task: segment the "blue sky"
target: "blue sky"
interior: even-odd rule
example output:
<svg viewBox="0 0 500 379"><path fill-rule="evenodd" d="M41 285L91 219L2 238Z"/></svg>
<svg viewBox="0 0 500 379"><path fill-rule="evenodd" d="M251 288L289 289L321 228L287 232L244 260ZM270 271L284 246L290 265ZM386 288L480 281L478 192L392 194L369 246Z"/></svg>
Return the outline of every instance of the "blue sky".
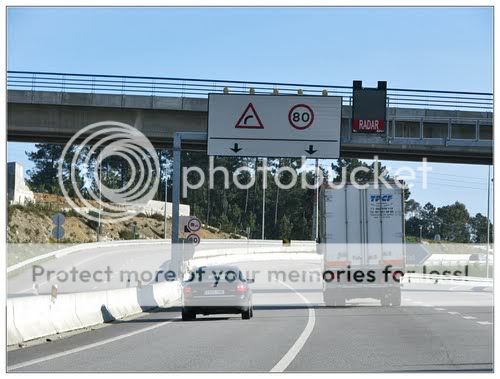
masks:
<svg viewBox="0 0 500 379"><path fill-rule="evenodd" d="M182 77L295 82L316 84L351 85L354 79L363 80L364 85L376 85L377 80L388 80L388 87L493 92L493 8L210 8L9 8L8 13L8 70L21 70ZM426 190L415 188L412 192L415 199L422 203L429 201L439 206L449 204L457 200L465 203L472 214L486 212L487 166L440 164L432 164L433 172L430 176L431 187ZM29 167L24 151L33 148L30 144L8 143L8 159L22 162ZM388 166L415 165L402 162L385 162Z"/></svg>

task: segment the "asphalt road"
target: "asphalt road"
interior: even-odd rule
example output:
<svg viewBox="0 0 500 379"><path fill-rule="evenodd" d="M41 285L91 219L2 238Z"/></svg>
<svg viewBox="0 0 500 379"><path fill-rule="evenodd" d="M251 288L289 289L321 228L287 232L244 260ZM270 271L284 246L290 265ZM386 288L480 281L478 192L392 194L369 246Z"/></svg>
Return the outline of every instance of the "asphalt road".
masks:
<svg viewBox="0 0 500 379"><path fill-rule="evenodd" d="M59 293L73 293L123 288L129 285L134 287L137 283L136 279L127 284L128 276L119 274L134 270L139 273L150 272L156 272L159 268L167 266L171 257L170 244L139 245L112 247L98 247L73 253L59 258L43 262L37 265L43 269L35 269L28 267L8 279L8 293L9 297L33 294L33 284L37 282L39 294L50 293L53 284L57 284ZM83 281L81 274L85 271L92 273L99 271L103 273L94 280ZM68 278L64 277L60 273L69 273ZM111 272L109 276L104 272L109 268ZM70 272L75 269L75 280Z"/></svg>
<svg viewBox="0 0 500 379"><path fill-rule="evenodd" d="M255 312L252 320L242 320L239 315L201 316L195 321L181 322L178 309L170 309L144 314L137 318L114 322L105 327L49 342L10 351L7 358L8 371L50 372L111 371L115 372L154 371L205 371L223 372L240 371L330 371L334 372L371 371L491 371L493 367L493 294L480 287L445 284L405 284L401 307L381 307L376 300L364 299L349 302L346 307L332 308L323 306L320 285L313 283L288 283L284 281L265 282L257 276L254 291ZM296 267L312 269L318 264L312 260L308 262L246 262L244 269L270 269L274 267L288 270Z"/></svg>

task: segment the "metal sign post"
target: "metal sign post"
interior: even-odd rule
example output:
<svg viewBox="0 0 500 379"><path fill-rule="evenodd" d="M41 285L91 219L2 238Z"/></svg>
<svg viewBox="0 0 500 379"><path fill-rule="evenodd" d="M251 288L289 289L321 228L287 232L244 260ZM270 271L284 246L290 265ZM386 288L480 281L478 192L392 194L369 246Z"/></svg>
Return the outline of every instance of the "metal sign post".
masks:
<svg viewBox="0 0 500 379"><path fill-rule="evenodd" d="M167 240L167 214L168 194L168 154L166 149L165 151L166 156L165 159L165 189L164 196L165 194L164 205L164 234L163 238Z"/></svg>
<svg viewBox="0 0 500 379"><path fill-rule="evenodd" d="M490 199L491 177L491 166L488 166L488 180L487 211L487 241L486 262L486 278L489 278L489 261L490 239Z"/></svg>
<svg viewBox="0 0 500 379"><path fill-rule="evenodd" d="M263 175L262 188L263 192L262 199L262 228L261 239L264 240L265 238L265 209L266 201L265 203L266 196L267 176L267 158L263 158L262 160L263 168Z"/></svg>
<svg viewBox="0 0 500 379"><path fill-rule="evenodd" d="M172 250L171 261L171 269L177 272L180 270L183 259L182 252L182 248L179 244L179 227L180 201L181 157L182 140L199 141L207 140L207 133L199 132L177 132L174 134L173 157L173 179L172 202L172 220L171 243Z"/></svg>

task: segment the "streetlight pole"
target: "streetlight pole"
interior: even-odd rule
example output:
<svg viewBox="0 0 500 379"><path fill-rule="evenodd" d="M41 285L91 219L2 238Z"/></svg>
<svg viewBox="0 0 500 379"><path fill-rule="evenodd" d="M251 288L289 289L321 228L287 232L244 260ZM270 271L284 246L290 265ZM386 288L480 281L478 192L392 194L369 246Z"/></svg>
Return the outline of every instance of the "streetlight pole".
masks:
<svg viewBox="0 0 500 379"><path fill-rule="evenodd" d="M267 164L267 158L263 158L262 162L263 164L263 168L262 172L263 172L263 185L262 210L262 235L261 239L264 240L265 238L265 194L267 178L267 174L266 170Z"/></svg>
<svg viewBox="0 0 500 379"><path fill-rule="evenodd" d="M167 206L168 202L167 198L168 192L168 154L166 149L165 152L165 189L164 210L164 239L167 239Z"/></svg>
<svg viewBox="0 0 500 379"><path fill-rule="evenodd" d="M316 174L315 172L316 180L316 187L315 216L315 240L318 241L319 237L319 185L320 187L318 174L319 168L319 161L317 158L315 164Z"/></svg>
<svg viewBox="0 0 500 379"><path fill-rule="evenodd" d="M487 242L486 263L486 278L489 278L489 261L490 239L490 196L491 174L491 166L488 166L488 183L487 204Z"/></svg>
<svg viewBox="0 0 500 379"><path fill-rule="evenodd" d="M100 240L101 223L102 203L102 159L100 155L99 156L98 176L99 184L99 208L98 221L96 237L97 242L101 241Z"/></svg>

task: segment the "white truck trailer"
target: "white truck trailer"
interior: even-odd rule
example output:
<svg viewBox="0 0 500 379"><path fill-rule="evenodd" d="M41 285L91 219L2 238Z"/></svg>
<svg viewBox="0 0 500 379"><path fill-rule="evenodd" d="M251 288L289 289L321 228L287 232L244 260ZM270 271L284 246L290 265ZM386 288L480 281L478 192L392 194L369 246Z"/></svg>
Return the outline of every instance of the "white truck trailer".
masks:
<svg viewBox="0 0 500 379"><path fill-rule="evenodd" d="M401 302L401 278L404 274L405 264L404 229L404 190L401 184L392 182L389 189L386 185L370 183L364 188L350 184L341 187L325 186L320 189L320 240L319 249L323 255L324 301L327 306L344 306L347 300L362 298L373 298L381 300L383 306L399 306Z"/></svg>

